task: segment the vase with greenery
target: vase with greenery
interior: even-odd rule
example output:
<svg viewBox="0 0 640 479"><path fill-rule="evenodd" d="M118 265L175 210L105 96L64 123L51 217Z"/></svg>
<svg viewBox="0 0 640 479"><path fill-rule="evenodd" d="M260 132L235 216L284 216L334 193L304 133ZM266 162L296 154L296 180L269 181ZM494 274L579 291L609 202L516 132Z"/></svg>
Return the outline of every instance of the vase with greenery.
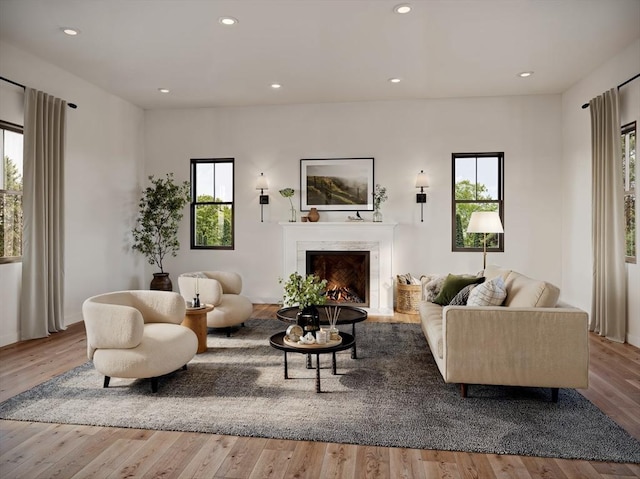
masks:
<svg viewBox="0 0 640 479"><path fill-rule="evenodd" d="M382 215L380 209L382 203L387 200L386 187L381 186L380 184L376 184L375 187L373 194L372 192L373 198L374 207L373 222L383 222Z"/></svg>
<svg viewBox="0 0 640 479"><path fill-rule="evenodd" d="M320 329L319 320L319 313L316 306L325 304L326 300L325 290L326 291L327 280L321 280L316 274L309 274L304 277L296 272L294 272L289 277L287 281L280 279L280 283L284 283L284 293L283 302L285 306L298 306L297 322L303 329L305 333L310 332L314 333Z"/></svg>
<svg viewBox="0 0 640 479"><path fill-rule="evenodd" d="M151 284L151 289L171 291L172 285L168 274L164 271L163 262L167 254L175 257L180 246L178 239L178 231L179 223L183 216L183 209L190 199L190 191L189 182L175 183L172 173L168 173L165 178L156 178L149 176L150 185L143 192L138 204L138 216L135 227L132 233L134 238L133 249L142 253L150 264L155 265L160 269L160 273L154 273L154 278Z"/></svg>
<svg viewBox="0 0 640 479"><path fill-rule="evenodd" d="M289 221L292 222L296 222L296 211L295 209L291 198L292 198L294 194L294 190L291 188L285 188L278 191L284 197L289 199L291 208L291 215Z"/></svg>

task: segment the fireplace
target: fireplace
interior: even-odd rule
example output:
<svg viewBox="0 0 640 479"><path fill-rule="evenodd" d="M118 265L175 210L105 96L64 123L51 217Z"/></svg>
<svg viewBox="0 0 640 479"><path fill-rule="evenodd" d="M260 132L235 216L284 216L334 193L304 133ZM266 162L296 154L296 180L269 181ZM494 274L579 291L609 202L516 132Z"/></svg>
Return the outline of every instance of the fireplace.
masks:
<svg viewBox="0 0 640 479"><path fill-rule="evenodd" d="M307 250L325 253L346 252L350 254L365 253L369 254L368 279L368 290L365 295L367 307L361 303L353 305L364 308L369 314L393 315L393 239L396 223L351 222L321 222L316 223L284 222L280 223L283 229L283 263L282 278L287 277L296 271L303 275L307 270Z"/></svg>
<svg viewBox="0 0 640 479"><path fill-rule="evenodd" d="M306 250L306 274L316 274L321 279L327 280L326 294L327 298L327 304L353 305L363 307L369 307L370 255L370 251L342 251Z"/></svg>

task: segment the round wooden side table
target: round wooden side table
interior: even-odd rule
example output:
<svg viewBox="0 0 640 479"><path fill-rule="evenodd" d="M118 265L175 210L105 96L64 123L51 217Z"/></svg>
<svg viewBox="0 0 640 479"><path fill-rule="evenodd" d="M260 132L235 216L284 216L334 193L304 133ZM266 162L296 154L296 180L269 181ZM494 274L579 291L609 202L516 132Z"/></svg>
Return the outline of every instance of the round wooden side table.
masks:
<svg viewBox="0 0 640 479"><path fill-rule="evenodd" d="M213 310L214 306L210 304L206 304L198 308L187 308L186 311L185 317L181 324L195 332L198 339L198 346L197 353L199 354L207 351L207 313Z"/></svg>

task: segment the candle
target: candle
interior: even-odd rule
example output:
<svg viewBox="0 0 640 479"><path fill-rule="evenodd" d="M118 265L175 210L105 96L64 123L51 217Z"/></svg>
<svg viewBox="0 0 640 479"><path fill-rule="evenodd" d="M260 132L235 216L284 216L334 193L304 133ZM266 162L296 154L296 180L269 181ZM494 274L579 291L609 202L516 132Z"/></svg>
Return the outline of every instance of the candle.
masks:
<svg viewBox="0 0 640 479"><path fill-rule="evenodd" d="M198 294L199 292L198 278L196 277L195 293Z"/></svg>

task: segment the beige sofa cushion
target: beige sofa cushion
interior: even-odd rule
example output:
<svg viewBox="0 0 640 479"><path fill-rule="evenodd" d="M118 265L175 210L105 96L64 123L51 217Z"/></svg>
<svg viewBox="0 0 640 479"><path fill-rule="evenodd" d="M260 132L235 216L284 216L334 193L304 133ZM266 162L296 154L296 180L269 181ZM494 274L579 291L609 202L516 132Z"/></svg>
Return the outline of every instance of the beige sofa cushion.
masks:
<svg viewBox="0 0 640 479"><path fill-rule="evenodd" d="M535 280L516 272L512 270L509 274L505 283L507 290L507 297L503 305L510 307L555 307L559 299L560 291L557 287L544 281Z"/></svg>

